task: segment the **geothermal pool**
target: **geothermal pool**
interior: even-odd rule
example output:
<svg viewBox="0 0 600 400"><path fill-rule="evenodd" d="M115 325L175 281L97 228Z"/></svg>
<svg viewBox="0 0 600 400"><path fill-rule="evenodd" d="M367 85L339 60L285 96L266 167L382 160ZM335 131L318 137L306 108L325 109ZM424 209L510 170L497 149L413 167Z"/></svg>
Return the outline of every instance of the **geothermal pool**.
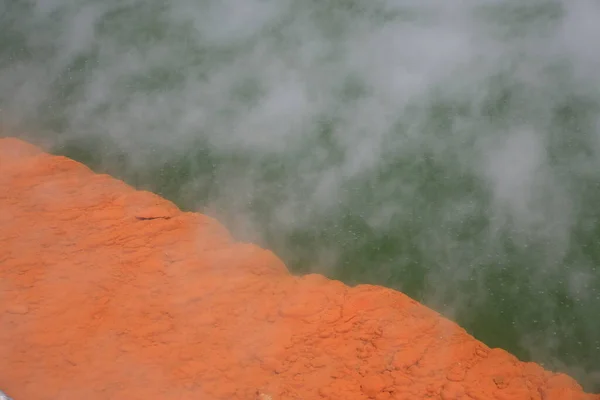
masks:
<svg viewBox="0 0 600 400"><path fill-rule="evenodd" d="M572 374L589 390L600 391L600 273L600 81L597 74L600 58L592 38L600 37L600 7L592 1L462 1L451 5L436 1L378 1L218 0L192 1L40 0L28 2L0 2L0 123L3 128L87 164L96 171L110 173L139 188L152 190L184 208L216 216L236 237L271 249L297 273L318 272L350 284L374 283L398 289L454 319L485 344L506 349L521 358Z"/></svg>

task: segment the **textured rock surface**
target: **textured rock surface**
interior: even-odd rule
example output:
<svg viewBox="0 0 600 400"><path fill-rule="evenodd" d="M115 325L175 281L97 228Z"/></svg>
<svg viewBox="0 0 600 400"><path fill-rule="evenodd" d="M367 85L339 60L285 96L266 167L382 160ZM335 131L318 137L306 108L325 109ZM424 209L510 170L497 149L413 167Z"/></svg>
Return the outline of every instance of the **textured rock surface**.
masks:
<svg viewBox="0 0 600 400"><path fill-rule="evenodd" d="M599 395L586 395L570 377L549 372L534 363L523 363L501 349L490 349L467 334L463 329L401 293L385 288L365 285L352 288L317 275L293 278L279 259L271 253L251 245L233 242L225 228L206 216L181 212L171 203L151 193L136 190L108 176L95 174L84 166L69 159L49 155L24 142L9 138L0 141L0 387L16 400L57 399L347 399L600 399Z"/></svg>

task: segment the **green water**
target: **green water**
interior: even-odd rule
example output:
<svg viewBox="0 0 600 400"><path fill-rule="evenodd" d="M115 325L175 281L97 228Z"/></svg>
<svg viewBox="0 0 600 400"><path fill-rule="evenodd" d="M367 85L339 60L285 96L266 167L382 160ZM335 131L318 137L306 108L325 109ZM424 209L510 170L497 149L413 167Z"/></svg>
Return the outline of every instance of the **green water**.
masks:
<svg viewBox="0 0 600 400"><path fill-rule="evenodd" d="M592 2L544 1L464 1L451 6L435 1L190 1L122 1L66 0L18 2L0 0L0 121L7 131L34 132L25 136L51 145L51 149L169 198L183 208L214 214L241 239L253 241L273 250L297 273L319 272L351 284L374 283L396 288L448 315L485 343L572 374L589 390L600 390L600 107L600 57L591 38L600 36L600 8Z"/></svg>

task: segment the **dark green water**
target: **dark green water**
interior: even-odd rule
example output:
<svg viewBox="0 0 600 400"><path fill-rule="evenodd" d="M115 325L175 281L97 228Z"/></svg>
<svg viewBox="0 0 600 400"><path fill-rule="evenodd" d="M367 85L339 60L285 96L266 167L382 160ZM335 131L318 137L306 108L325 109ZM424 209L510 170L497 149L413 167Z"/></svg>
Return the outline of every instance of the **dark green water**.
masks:
<svg viewBox="0 0 600 400"><path fill-rule="evenodd" d="M600 391L600 53L593 47L600 35L600 7L592 1L465 1L449 6L440 1L276 1L259 0L103 1L96 0L0 1L0 122L8 131L33 132L26 137L49 144L53 150L169 198L183 208L215 215L241 239L254 241L275 251L296 273L319 272L352 284L369 282L397 288L450 316L487 345L505 348L522 358L573 374L589 390Z"/></svg>

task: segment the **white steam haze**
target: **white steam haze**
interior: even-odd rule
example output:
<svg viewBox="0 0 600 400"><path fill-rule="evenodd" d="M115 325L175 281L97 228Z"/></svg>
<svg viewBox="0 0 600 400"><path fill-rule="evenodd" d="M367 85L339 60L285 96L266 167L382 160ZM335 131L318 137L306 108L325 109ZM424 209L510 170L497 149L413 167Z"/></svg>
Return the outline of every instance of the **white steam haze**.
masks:
<svg viewBox="0 0 600 400"><path fill-rule="evenodd" d="M600 121L600 2L592 0L363 0L118 0L0 0L0 123L4 130L45 142L49 149L87 160L93 165L167 196L183 206L214 214L238 236L273 249L296 270L322 272L350 283L373 282L396 287L456 319L479 338L551 367L571 372L589 388L599 384L600 330L600 281L597 268L600 261Z"/></svg>

